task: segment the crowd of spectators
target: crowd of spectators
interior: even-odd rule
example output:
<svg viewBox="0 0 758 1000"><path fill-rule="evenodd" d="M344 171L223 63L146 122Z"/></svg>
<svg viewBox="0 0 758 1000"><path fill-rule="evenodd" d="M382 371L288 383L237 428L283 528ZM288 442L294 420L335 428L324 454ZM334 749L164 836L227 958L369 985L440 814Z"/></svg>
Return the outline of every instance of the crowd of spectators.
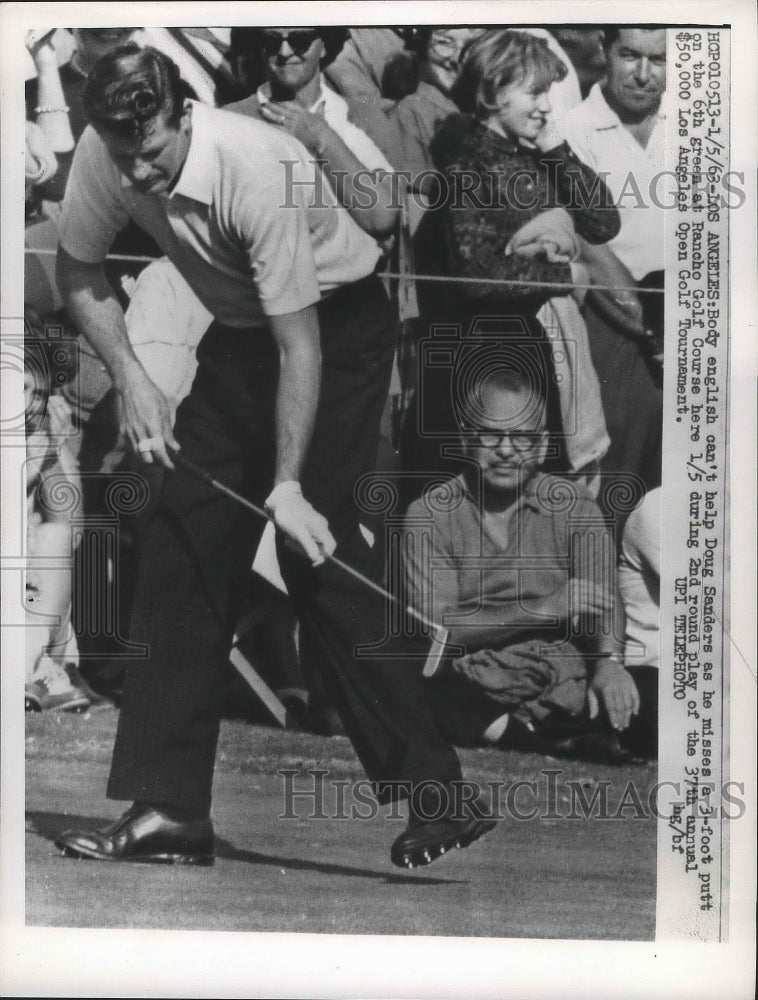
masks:
<svg viewBox="0 0 758 1000"><path fill-rule="evenodd" d="M159 484L154 468L136 461L121 433L116 394L97 353L79 337L76 369L59 378L43 329L55 323L76 338L50 274L51 258L31 248L52 249L75 151L87 127L82 92L100 57L126 44L156 48L176 62L191 98L285 131L304 146L340 202L377 245L397 318L398 338L376 473L392 483L405 513L405 598L426 615L451 625L451 649L427 691L451 742L622 760L657 753L657 557L661 483L663 219L652 201L624 200L630 173L644 194L664 169L666 32L648 28L491 28L434 26L406 28L61 29L27 35L26 143L28 463L29 554L70 555L74 580L28 573L27 709L80 711L94 704L117 704L133 582L140 559L141 528ZM212 319L206 307L149 235L130 221L116 234L105 274L126 311L127 331L138 358L174 410L187 395L196 369L195 349ZM276 571L272 545L250 578L251 629L239 645L285 707L288 724L328 735L341 732L306 625L297 621ZM100 528L110 485L135 467L148 485L145 504L121 517L107 572L98 577L75 551L70 517L45 504L45 476L66 480L79 497L80 549ZM116 620L88 618L93 580L118 592ZM230 669L228 712L245 711L246 691ZM382 520L368 511L362 528L379 548L385 543Z"/></svg>

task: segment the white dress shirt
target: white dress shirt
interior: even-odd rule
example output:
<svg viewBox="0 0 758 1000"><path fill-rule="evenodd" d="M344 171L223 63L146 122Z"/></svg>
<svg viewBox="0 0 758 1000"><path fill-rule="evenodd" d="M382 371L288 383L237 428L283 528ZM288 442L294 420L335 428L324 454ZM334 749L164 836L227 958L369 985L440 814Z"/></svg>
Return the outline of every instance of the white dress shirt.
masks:
<svg viewBox="0 0 758 1000"><path fill-rule="evenodd" d="M577 155L603 179L612 193L621 217L621 229L618 236L609 242L608 246L638 281L650 272L665 269L664 241L666 205L669 209L676 205L676 179L663 173L666 169L665 150L665 94L656 116L656 121L647 145L644 149L606 102L599 84L595 84L585 100L556 124Z"/></svg>

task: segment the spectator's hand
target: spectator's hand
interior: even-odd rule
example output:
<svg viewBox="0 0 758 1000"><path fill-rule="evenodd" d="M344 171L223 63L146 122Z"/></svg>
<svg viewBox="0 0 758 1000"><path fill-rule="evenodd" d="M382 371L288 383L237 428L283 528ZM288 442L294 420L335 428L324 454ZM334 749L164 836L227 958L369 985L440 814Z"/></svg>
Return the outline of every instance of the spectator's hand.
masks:
<svg viewBox="0 0 758 1000"><path fill-rule="evenodd" d="M548 253L547 260L565 262L575 259L579 250L573 222L567 210L561 206L544 211L521 227L511 238L505 248L505 256L516 254L527 257L535 256L539 253Z"/></svg>
<svg viewBox="0 0 758 1000"><path fill-rule="evenodd" d="M556 126L552 114L548 114L545 125L540 129L538 134L534 141L534 145L542 152L547 152L555 149L563 143L563 138Z"/></svg>
<svg viewBox="0 0 758 1000"><path fill-rule="evenodd" d="M336 547L336 542L329 529L327 520L313 508L311 504L303 497L299 483L291 481L278 484L265 502L265 509L271 516L277 529L281 531L296 550L307 557L315 567L325 562L325 553L331 555Z"/></svg>
<svg viewBox="0 0 758 1000"><path fill-rule="evenodd" d="M321 153L325 132L330 128L322 116L310 112L295 102L271 102L260 105L261 116L270 123L282 128L298 140L312 153L316 155Z"/></svg>
<svg viewBox="0 0 758 1000"><path fill-rule="evenodd" d="M612 726L619 731L628 728L632 716L638 713L640 706L639 693L632 677L620 663L610 660L601 660L597 667L587 692L587 700L590 718L594 719L599 715L601 702L606 711Z"/></svg>
<svg viewBox="0 0 758 1000"><path fill-rule="evenodd" d="M53 37L57 29L28 30L25 37L25 44L33 59L38 72L41 66L58 65L58 57L53 42Z"/></svg>
<svg viewBox="0 0 758 1000"><path fill-rule="evenodd" d="M174 467L167 450L167 445L177 451L180 447L173 434L170 408L164 396L142 369L134 369L128 383L117 386L119 397L121 431L132 449L148 464L152 464L155 457L164 466L170 469Z"/></svg>
<svg viewBox="0 0 758 1000"><path fill-rule="evenodd" d="M545 240L542 245L546 261L553 263L570 263L572 260L570 252L562 250L557 243L551 240Z"/></svg>

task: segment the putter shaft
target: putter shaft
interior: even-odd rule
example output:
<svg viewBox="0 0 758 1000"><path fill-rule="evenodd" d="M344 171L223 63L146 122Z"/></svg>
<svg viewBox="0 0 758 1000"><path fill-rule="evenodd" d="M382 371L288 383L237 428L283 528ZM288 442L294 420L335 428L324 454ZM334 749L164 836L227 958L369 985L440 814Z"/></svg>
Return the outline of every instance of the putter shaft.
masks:
<svg viewBox="0 0 758 1000"><path fill-rule="evenodd" d="M229 498L267 521L273 521L270 515L263 509L229 487L192 461L183 456L179 451L172 450L172 456L175 463ZM324 552L324 558L337 566L361 583L376 592L386 600L398 601L397 597L336 556ZM407 613L438 635L447 632L443 627L431 621L411 606L406 606Z"/></svg>

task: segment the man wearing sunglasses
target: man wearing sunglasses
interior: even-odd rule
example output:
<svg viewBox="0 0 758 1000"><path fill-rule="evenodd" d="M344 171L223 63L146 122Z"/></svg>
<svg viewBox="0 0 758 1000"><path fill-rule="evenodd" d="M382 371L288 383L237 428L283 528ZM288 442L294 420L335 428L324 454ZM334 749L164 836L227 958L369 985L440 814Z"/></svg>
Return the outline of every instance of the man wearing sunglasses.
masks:
<svg viewBox="0 0 758 1000"><path fill-rule="evenodd" d="M623 622L616 597L614 548L598 507L580 485L541 472L548 449L544 391L529 374L493 364L491 356L479 365L481 376L459 388L461 444L467 467L463 474L411 504L407 516L406 574L412 605L450 628L449 643L463 648L464 655L452 658L428 686L444 732L456 745L495 745L506 749L595 754L606 760L625 759L621 742L639 710L639 695L623 664Z"/></svg>
<svg viewBox="0 0 758 1000"><path fill-rule="evenodd" d="M232 28L231 49L239 76L249 86L263 67L267 79L248 97L225 108L261 120L289 133L302 143L318 163L341 203L364 230L379 240L391 235L398 217L397 195L393 193L392 167L368 135L349 120L347 103L325 81L321 71L339 52L346 34L345 29L323 28Z"/></svg>

